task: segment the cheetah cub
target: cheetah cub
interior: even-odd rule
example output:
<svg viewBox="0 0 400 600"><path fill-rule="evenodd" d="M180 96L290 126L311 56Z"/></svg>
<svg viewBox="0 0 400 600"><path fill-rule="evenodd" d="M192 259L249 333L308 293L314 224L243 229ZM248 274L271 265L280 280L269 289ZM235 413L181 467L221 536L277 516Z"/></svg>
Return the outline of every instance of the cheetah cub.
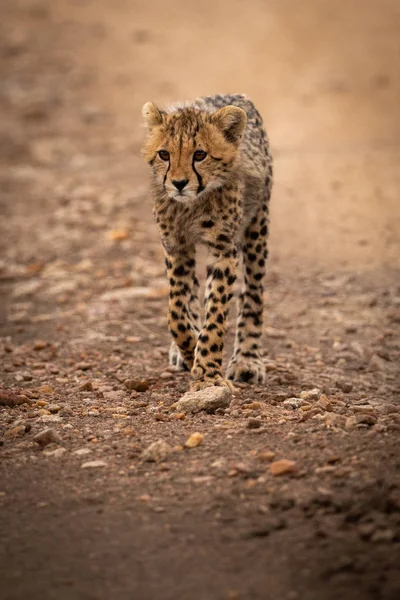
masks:
<svg viewBox="0 0 400 600"><path fill-rule="evenodd" d="M150 101L143 106L143 114L148 130L148 137L143 149L143 156L152 168L153 210L161 235L170 287L168 321L173 340L169 354L171 364L191 371L190 389L195 391L214 385L233 386L229 381L264 382L265 372L260 353L263 313L263 281L267 256L268 206L272 183L272 161L267 137L260 114L250 100L244 95L218 95L201 98L189 104L178 104L161 111ZM234 351L224 379L222 372L222 360L228 308L237 274L240 253L243 259L244 285L238 301L237 327ZM198 294L199 285L195 270L195 247L199 242L209 249L204 319L201 321Z"/></svg>

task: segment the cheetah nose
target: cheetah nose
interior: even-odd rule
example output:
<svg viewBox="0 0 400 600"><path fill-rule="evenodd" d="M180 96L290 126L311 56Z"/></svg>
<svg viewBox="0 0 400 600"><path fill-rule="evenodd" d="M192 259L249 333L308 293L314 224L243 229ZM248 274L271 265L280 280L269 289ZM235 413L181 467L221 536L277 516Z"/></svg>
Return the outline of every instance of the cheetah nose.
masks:
<svg viewBox="0 0 400 600"><path fill-rule="evenodd" d="M173 185L181 192L187 184L190 181L188 180L172 180Z"/></svg>

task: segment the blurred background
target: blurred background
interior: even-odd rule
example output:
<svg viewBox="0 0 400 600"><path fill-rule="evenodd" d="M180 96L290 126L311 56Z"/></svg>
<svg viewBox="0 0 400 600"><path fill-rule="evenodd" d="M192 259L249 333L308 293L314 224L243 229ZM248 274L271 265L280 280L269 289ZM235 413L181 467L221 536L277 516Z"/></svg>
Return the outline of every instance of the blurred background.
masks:
<svg viewBox="0 0 400 600"><path fill-rule="evenodd" d="M2 278L40 273L43 278L68 278L52 293L61 298L78 287L85 288L94 272L102 290L133 284L144 286L164 276L159 241L152 219L148 187L149 173L139 154L144 135L140 109L148 99L160 104L201 95L229 92L246 92L259 108L266 122L275 159L275 185L272 202L271 269L294 275L345 270L387 273L399 265L400 115L400 3L396 0L253 0L160 1L116 0L3 0L0 30L0 93L1 119L0 130L2 243ZM27 291L39 291L43 282L36 280ZM23 286L16 297L27 294Z"/></svg>

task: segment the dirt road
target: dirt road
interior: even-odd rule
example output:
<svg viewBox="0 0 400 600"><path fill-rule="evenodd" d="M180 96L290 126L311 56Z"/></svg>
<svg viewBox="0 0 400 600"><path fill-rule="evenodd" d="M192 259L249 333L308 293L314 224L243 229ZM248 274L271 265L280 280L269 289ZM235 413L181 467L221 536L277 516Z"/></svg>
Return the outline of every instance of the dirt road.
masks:
<svg viewBox="0 0 400 600"><path fill-rule="evenodd" d="M0 538L0 597L5 600L37 599L284 600L393 600L400 595L400 496L398 439L400 428L400 201L400 112L400 4L395 0L303 0L203 1L144 2L123 0L2 1L0 31L0 297ZM183 415L170 408L187 388L188 376L167 370L166 285L162 253L148 197L148 171L138 155L143 138L140 109L145 101L163 102L228 91L248 93L263 113L274 151L276 180L272 202L270 252L265 315L264 358L269 380L265 388L239 387L229 408L213 414ZM142 452L157 439L170 446L164 461L145 462ZM184 444L194 431L205 435L200 445L189 450ZM291 461L287 472L276 476L282 458Z"/></svg>

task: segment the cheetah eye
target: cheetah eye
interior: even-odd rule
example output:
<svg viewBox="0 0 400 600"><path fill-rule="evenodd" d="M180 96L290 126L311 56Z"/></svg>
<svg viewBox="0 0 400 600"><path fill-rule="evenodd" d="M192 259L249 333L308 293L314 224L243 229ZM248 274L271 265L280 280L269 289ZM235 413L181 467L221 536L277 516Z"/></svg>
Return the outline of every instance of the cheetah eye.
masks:
<svg viewBox="0 0 400 600"><path fill-rule="evenodd" d="M159 157L164 161L168 161L170 159L170 155L168 151L164 150L160 150L158 153Z"/></svg>
<svg viewBox="0 0 400 600"><path fill-rule="evenodd" d="M208 153L202 150L197 150L196 152L195 150L193 157L195 161L201 161L205 159Z"/></svg>

